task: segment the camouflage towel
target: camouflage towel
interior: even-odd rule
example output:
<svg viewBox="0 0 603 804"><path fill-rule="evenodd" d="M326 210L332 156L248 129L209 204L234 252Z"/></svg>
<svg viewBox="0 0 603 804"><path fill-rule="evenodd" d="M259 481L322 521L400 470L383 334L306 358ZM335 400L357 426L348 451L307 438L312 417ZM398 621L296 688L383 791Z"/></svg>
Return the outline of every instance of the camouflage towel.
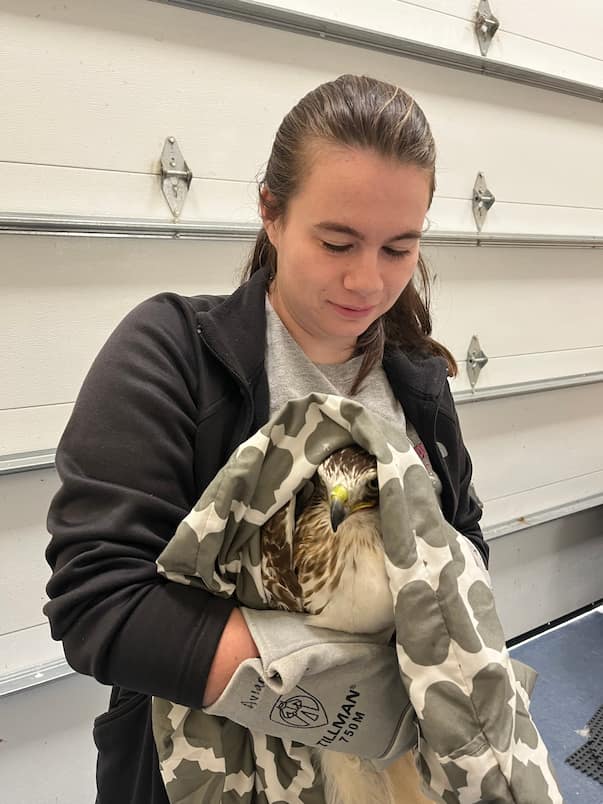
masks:
<svg viewBox="0 0 603 804"><path fill-rule="evenodd" d="M384 547L395 615L397 650L401 676L417 718L420 735L416 761L427 793L435 802L549 804L562 801L544 744L528 713L528 693L507 653L487 574L475 563L469 543L444 520L426 470L404 434L357 403L339 397L314 394L288 403L255 435L239 447L180 526L157 562L159 571L172 581L201 586L220 596L234 597L248 607L267 608L266 595L262 584L260 526L300 491L324 458L333 451L354 442L376 456ZM171 804L278 804L324 804L319 775L315 773L307 747L250 731L228 720L159 699L153 699L153 728L163 777Z"/></svg>

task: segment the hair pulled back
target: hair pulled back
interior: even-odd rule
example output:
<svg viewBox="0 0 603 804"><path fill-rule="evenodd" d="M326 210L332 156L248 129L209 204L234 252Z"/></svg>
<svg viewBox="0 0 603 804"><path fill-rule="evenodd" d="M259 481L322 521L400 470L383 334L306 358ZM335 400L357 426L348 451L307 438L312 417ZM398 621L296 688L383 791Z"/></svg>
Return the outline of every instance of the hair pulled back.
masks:
<svg viewBox="0 0 603 804"><path fill-rule="evenodd" d="M277 132L265 173L259 184L260 200L275 217L286 216L289 201L299 190L312 165L314 154L321 144L343 146L370 150L386 158L424 169L430 180L429 205L435 190L435 170L436 148L429 125L418 103L399 87L367 76L343 75L335 80L322 84L303 97L284 118ZM456 375L457 365L451 353L431 337L432 328L430 312L430 276L423 257L420 253L415 275L390 310L378 319L357 339L357 352L365 356L351 393L356 392L372 367L381 361L385 342L397 345L406 351L440 355L448 361L449 375ZM267 266L271 280L277 273L277 254L263 227L243 271L243 281L261 268ZM270 191L269 200L262 193L264 189Z"/></svg>

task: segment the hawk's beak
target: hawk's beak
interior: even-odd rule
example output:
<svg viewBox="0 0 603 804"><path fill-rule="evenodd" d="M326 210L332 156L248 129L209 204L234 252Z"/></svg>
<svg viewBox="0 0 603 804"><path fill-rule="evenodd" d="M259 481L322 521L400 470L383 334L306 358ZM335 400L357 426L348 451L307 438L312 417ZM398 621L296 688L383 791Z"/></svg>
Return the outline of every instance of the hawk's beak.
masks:
<svg viewBox="0 0 603 804"><path fill-rule="evenodd" d="M333 532L336 532L338 527L345 519L349 512L347 505L348 495L347 489L343 485L338 485L333 488L330 497L331 501L330 508L330 519Z"/></svg>

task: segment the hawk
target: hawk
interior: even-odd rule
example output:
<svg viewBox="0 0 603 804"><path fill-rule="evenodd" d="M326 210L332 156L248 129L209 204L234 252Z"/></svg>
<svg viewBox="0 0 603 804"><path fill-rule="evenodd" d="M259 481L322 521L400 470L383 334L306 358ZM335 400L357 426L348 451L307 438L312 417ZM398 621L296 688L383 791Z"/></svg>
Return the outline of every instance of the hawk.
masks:
<svg viewBox="0 0 603 804"><path fill-rule="evenodd" d="M385 566L379 506L379 490L375 458L356 444L335 451L321 463L307 488L297 495L297 499L275 513L262 527L262 576L270 605L276 608L307 613L309 624L356 633L392 633L394 622L393 605ZM406 754L381 772L368 760L315 747L313 751L323 777L327 804L430 804L420 791L418 775L410 754Z"/></svg>
<svg viewBox="0 0 603 804"><path fill-rule="evenodd" d="M312 615L309 624L357 633L374 633L393 627L393 608L384 562L380 525L378 478L375 458L356 444L335 451L321 463L301 499L279 510L262 527L262 569L264 585L271 605L276 608L303 612Z"/></svg>

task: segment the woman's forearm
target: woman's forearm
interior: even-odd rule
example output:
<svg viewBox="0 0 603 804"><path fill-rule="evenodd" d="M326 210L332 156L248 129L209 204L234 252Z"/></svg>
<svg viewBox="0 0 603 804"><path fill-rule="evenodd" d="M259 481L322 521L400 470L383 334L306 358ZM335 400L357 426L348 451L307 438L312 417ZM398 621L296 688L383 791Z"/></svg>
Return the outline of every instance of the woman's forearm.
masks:
<svg viewBox="0 0 603 804"><path fill-rule="evenodd" d="M211 704L220 696L238 667L246 659L259 657L259 653L240 610L235 608L232 612L222 634L210 669L203 699L203 705L207 706Z"/></svg>

